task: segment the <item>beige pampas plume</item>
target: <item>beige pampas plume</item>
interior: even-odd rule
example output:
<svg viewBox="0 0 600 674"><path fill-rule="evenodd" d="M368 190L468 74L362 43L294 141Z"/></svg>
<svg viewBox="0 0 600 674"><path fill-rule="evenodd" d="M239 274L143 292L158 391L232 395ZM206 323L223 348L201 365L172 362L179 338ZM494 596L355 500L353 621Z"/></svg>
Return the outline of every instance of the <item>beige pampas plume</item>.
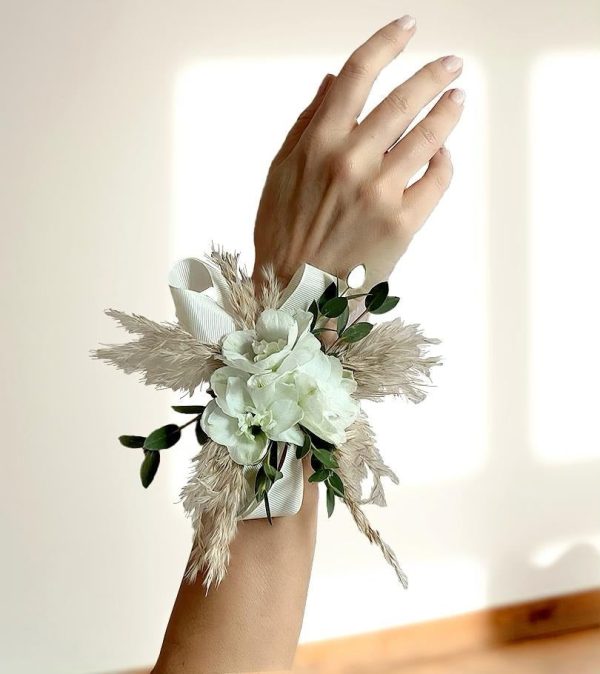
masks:
<svg viewBox="0 0 600 674"><path fill-rule="evenodd" d="M122 344L103 345L103 347L92 351L92 358L104 361L129 374L137 372L141 374L141 380L144 384L155 386L159 389L167 389L187 391L191 395L200 384L209 381L211 373L223 364L217 359L220 349L218 345L200 342L178 325L169 323L157 323L139 315L126 313L113 309L108 309L105 313L116 321L130 333L140 335L139 339Z"/></svg>
<svg viewBox="0 0 600 674"><path fill-rule="evenodd" d="M430 386L424 380L430 378L430 369L437 365L442 365L440 356L425 356L429 345L441 343L439 339L425 337L418 324L404 324L400 317L390 321L376 325L367 338L355 343L344 345L338 350L338 355L344 367L352 371L358 386L356 394L358 398L378 401L387 395L399 395L404 396L413 403L419 403L427 396L423 388Z"/></svg>
<svg viewBox="0 0 600 674"><path fill-rule="evenodd" d="M224 578L230 558L229 547L237 531L238 515L245 505L245 501L248 496L247 484L243 472L243 467L233 462L226 448L210 440L193 460L193 472L188 482L181 492L181 499L186 513L191 519L194 532L193 547L185 577L192 584L201 572L204 576L203 582L207 592L213 584L217 586Z"/></svg>
<svg viewBox="0 0 600 674"><path fill-rule="evenodd" d="M280 303L282 290L273 265L269 263L261 268L263 280L258 300L260 307L260 311L278 308Z"/></svg>
<svg viewBox="0 0 600 674"><path fill-rule="evenodd" d="M239 254L227 252L220 247L213 247L210 258L219 268L227 285L229 292L228 298L233 310L232 315L240 329L249 329L253 328L259 313L260 307L256 297L253 281L247 274L244 268L239 266Z"/></svg>
<svg viewBox="0 0 600 674"><path fill-rule="evenodd" d="M336 455L339 465L338 472L344 484L344 500L359 530L367 537L369 541L379 547L385 559L392 567L403 586L407 588L407 577L402 570L392 549L381 537L378 531L373 528L359 505L367 503L374 503L385 506L385 498L381 478L385 476L397 485L399 479L390 468L385 465L375 445L375 437L363 411L348 431L347 441L336 449ZM362 483L368 476L368 472L371 472L373 483L370 496L366 500L362 496Z"/></svg>

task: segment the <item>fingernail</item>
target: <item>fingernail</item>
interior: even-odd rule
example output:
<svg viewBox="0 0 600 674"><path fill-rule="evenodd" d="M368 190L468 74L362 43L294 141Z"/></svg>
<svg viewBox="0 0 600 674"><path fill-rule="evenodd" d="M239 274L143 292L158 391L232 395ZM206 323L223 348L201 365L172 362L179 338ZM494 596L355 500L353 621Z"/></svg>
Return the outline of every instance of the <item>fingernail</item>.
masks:
<svg viewBox="0 0 600 674"><path fill-rule="evenodd" d="M450 151L448 150L446 146L442 146L440 149L440 153L448 157L448 159L451 155Z"/></svg>
<svg viewBox="0 0 600 674"><path fill-rule="evenodd" d="M450 99L451 97L452 101L459 105L463 105L465 98L465 93L463 89L458 88L451 91L450 95Z"/></svg>
<svg viewBox="0 0 600 674"><path fill-rule="evenodd" d="M454 55L449 55L442 58L441 62L445 69L450 72L455 72L459 70L463 65L463 61L461 58Z"/></svg>
<svg viewBox="0 0 600 674"><path fill-rule="evenodd" d="M405 15L397 20L398 25L400 26L402 30L406 30L407 31L412 29L416 24L416 19L409 15Z"/></svg>

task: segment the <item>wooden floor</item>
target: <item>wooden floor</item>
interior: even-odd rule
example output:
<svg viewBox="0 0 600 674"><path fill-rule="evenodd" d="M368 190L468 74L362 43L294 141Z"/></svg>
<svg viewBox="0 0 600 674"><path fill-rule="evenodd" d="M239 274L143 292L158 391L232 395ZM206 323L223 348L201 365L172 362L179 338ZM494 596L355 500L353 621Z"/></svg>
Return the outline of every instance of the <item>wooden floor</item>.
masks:
<svg viewBox="0 0 600 674"><path fill-rule="evenodd" d="M383 670L379 666L377 674L600 674L600 628L549 638L532 640L474 654L457 656L411 666L392 667ZM376 674L366 671L360 672L348 669L342 674Z"/></svg>

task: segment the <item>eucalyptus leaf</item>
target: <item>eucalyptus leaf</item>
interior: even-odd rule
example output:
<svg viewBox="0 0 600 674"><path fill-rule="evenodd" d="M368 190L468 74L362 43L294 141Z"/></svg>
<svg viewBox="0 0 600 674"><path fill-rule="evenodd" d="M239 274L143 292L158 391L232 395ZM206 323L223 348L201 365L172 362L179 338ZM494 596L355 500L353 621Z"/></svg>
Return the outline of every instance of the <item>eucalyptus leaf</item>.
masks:
<svg viewBox="0 0 600 674"><path fill-rule="evenodd" d="M348 327L343 333L340 340L350 343L354 343L360 341L370 333L373 328L373 324L366 322L358 322Z"/></svg>
<svg viewBox="0 0 600 674"><path fill-rule="evenodd" d="M172 409L177 412L185 414L201 414L205 411L205 406L193 405L187 405L185 406L172 406Z"/></svg>
<svg viewBox="0 0 600 674"><path fill-rule="evenodd" d="M337 296L337 287L335 282L331 282L327 287L321 296L318 301L318 309L322 312L324 305L331 299Z"/></svg>
<svg viewBox="0 0 600 674"><path fill-rule="evenodd" d="M313 447L313 453L325 468L329 468L331 469L340 467L335 457L331 451L324 450L319 448Z"/></svg>
<svg viewBox="0 0 600 674"><path fill-rule="evenodd" d="M318 307L317 302L313 300L308 309L308 310L313 316L311 323L310 329L311 331L313 330L316 323L319 315L319 311Z"/></svg>
<svg viewBox="0 0 600 674"><path fill-rule="evenodd" d="M146 451L143 461L140 468L140 476L143 487L146 488L151 484L157 472L160 462L160 453L157 451Z"/></svg>
<svg viewBox="0 0 600 674"><path fill-rule="evenodd" d="M201 426L200 419L198 419L195 425L195 433L197 441L200 445L204 445L208 442L210 438L204 431Z"/></svg>
<svg viewBox="0 0 600 674"><path fill-rule="evenodd" d="M368 311L375 312L385 301L389 293L389 285L387 281L383 281L372 288L367 295L365 301L365 307Z"/></svg>
<svg viewBox="0 0 600 674"><path fill-rule="evenodd" d="M328 486L331 487L338 496L344 497L345 493L344 486L342 481L340 477L336 472L332 472L328 480Z"/></svg>
<svg viewBox="0 0 600 674"><path fill-rule="evenodd" d="M341 335L346 328L349 318L349 306L347 305L343 313L338 317L337 322L337 329L338 335Z"/></svg>
<svg viewBox="0 0 600 674"><path fill-rule="evenodd" d="M265 491L264 498L265 510L267 519L270 525L273 525L270 507L270 504L267 493Z"/></svg>
<svg viewBox="0 0 600 674"><path fill-rule="evenodd" d="M178 425L173 424L169 424L153 431L146 439L143 446L145 449L158 450L169 448L178 442L181 436L181 431Z"/></svg>
<svg viewBox="0 0 600 674"><path fill-rule="evenodd" d="M326 500L327 512L329 518L333 514L335 505L335 493L331 488L327 488Z"/></svg>
<svg viewBox="0 0 600 674"><path fill-rule="evenodd" d="M256 473L255 482L255 494L257 501L261 501L266 493L269 489L271 485L271 481L267 474L262 466Z"/></svg>
<svg viewBox="0 0 600 674"><path fill-rule="evenodd" d="M308 481L312 483L317 482L321 482L326 480L331 476L331 471L328 469L323 468L323 469L318 470L308 477Z"/></svg>
<svg viewBox="0 0 600 674"><path fill-rule="evenodd" d="M142 448L146 439L144 436L128 435L120 435L119 438L119 442L124 446L128 448Z"/></svg>
<svg viewBox="0 0 600 674"><path fill-rule="evenodd" d="M343 297L334 297L326 302L321 309L321 313L325 316L329 318L336 318L342 314L348 307L348 300Z"/></svg>
<svg viewBox="0 0 600 674"><path fill-rule="evenodd" d="M302 459L310 451L311 447L311 439L308 433L305 433L304 438L304 442L302 446L296 446L296 459Z"/></svg>
<svg viewBox="0 0 600 674"><path fill-rule="evenodd" d="M323 468L323 467L321 463L314 454L315 453L312 453L310 459L311 466L315 472Z"/></svg>
<svg viewBox="0 0 600 674"><path fill-rule="evenodd" d="M379 308L370 310L372 314L383 314L388 312L395 308L401 298L394 296L388 296Z"/></svg>
<svg viewBox="0 0 600 674"><path fill-rule="evenodd" d="M313 446L324 449L331 450L335 449L335 445L324 440L316 435L310 431L304 430L309 436L311 440Z"/></svg>

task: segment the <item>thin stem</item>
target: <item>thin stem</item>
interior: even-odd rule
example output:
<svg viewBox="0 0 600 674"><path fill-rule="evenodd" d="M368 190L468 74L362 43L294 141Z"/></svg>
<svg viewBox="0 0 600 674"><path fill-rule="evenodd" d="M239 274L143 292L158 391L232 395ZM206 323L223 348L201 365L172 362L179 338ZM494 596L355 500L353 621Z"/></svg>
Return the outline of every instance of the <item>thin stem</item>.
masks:
<svg viewBox="0 0 600 674"><path fill-rule="evenodd" d="M282 454L277 467L277 468L280 472L285 460L288 448L288 444L286 443L282 452Z"/></svg>
<svg viewBox="0 0 600 674"><path fill-rule="evenodd" d="M363 317L368 313L368 309L365 309L352 323L345 328L344 332L354 325ZM325 352L326 356L328 354L337 346L341 339L341 337L340 336Z"/></svg>
<svg viewBox="0 0 600 674"><path fill-rule="evenodd" d="M181 430L193 423L197 421L202 415L202 413L201 413L189 421L179 427L180 429Z"/></svg>

